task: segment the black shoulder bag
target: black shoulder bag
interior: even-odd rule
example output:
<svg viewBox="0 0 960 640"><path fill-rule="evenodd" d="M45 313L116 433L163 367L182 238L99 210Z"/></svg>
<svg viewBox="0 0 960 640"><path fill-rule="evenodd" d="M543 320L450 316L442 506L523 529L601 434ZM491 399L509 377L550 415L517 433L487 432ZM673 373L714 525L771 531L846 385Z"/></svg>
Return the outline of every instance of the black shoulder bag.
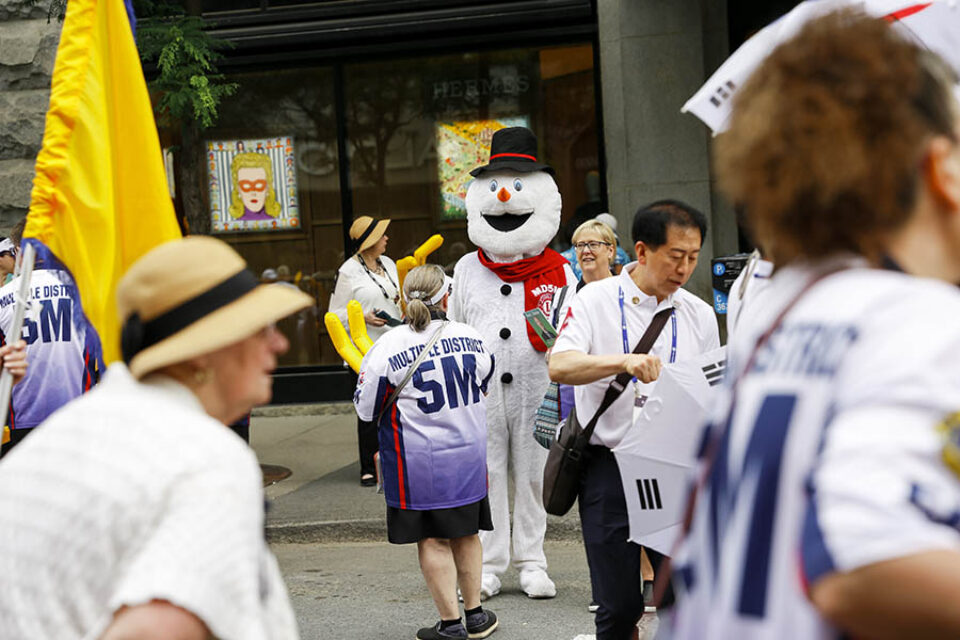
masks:
<svg viewBox="0 0 960 640"><path fill-rule="evenodd" d="M600 405L586 427L581 426L576 408L569 413L565 424L550 448L544 469L543 486L543 503L547 513L560 516L565 515L573 505L578 495L583 462L582 456L600 417L616 400L630 383L632 376L628 373L622 372L610 383ZM674 311L672 307L660 311L654 317L633 352L635 354L645 354L651 349L665 325L668 318Z"/></svg>

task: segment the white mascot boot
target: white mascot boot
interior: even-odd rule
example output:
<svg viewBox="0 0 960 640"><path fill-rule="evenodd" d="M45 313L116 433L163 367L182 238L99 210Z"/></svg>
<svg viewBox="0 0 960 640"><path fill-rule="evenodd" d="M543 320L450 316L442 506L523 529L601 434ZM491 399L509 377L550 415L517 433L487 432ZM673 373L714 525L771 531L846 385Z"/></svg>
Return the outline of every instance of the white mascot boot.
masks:
<svg viewBox="0 0 960 640"><path fill-rule="evenodd" d="M553 598L557 589L546 573L547 565L543 549L546 515L542 503L542 474L547 452L532 438L533 418L549 382L542 341L529 329L523 312L539 307L549 318L555 289L577 282L569 265L558 253L546 248L560 226L561 198L549 166L536 162L537 139L527 128L515 127L497 131L492 138L490 163L471 172L476 177L467 190L468 236L482 250L464 255L455 268L451 318L472 325L482 334L485 346L495 355L495 371L488 387L487 407L489 495L494 531L480 533L483 549L482 597L490 597L500 592L500 578L510 565L512 541L513 565L519 570L521 587L531 598ZM514 489L513 531L511 540L508 488L508 467L513 469Z"/></svg>

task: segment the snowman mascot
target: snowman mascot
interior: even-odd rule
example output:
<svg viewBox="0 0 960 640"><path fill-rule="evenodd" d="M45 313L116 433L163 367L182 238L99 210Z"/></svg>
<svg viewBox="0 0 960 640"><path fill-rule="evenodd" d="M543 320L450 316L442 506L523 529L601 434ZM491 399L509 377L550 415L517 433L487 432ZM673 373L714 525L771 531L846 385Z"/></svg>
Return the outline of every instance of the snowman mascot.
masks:
<svg viewBox="0 0 960 640"><path fill-rule="evenodd" d="M537 140L533 133L522 126L498 130L492 137L489 163L471 171L475 179L467 189L466 202L469 239L481 249L463 256L455 267L451 314L453 319L476 327L494 356L496 369L488 388L487 408L489 497L494 531L480 531L483 550L482 596L489 598L501 591L500 578L510 565L511 538L508 493L508 468L512 468L514 484L513 559L523 591L531 598L553 598L557 590L546 572L547 564L543 549L546 515L542 502L542 475L547 453L532 436L535 413L549 382L543 342L527 323L523 312L538 308L549 318L554 290L577 281L567 261L558 253L546 247L558 231L561 215L561 197L549 166L536 162Z"/></svg>

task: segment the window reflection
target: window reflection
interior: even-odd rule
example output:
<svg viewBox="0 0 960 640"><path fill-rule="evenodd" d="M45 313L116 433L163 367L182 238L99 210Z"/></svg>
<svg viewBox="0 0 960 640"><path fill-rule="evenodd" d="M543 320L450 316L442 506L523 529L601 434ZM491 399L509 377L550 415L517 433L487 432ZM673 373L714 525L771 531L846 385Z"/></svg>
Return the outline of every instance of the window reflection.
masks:
<svg viewBox="0 0 960 640"><path fill-rule="evenodd" d="M496 126L530 126L538 136L542 158L555 168L557 180L564 198L563 220L572 219L577 206L587 201L587 174L599 170L594 96L593 57L591 45L465 53L443 56L349 65L346 69L348 147L355 213L392 218L390 255L396 259L410 253L432 233L443 233L446 242L430 260L451 268L462 254L475 248L468 240L464 216L455 214L449 203L457 197L456 189L450 189L445 165L453 164L462 175L487 160L486 149L472 143L481 138L486 145ZM452 139L462 141L460 153L452 153L445 143Z"/></svg>
<svg viewBox="0 0 960 640"><path fill-rule="evenodd" d="M301 229L266 232L228 233L218 235L233 246L247 261L251 269L265 282L284 282L314 296L317 305L280 324L291 343L291 348L280 360L280 366L317 365L337 365L340 361L329 341L321 333L323 329L322 317L326 310L336 271L342 259L342 223L333 92L333 74L329 68L312 68L238 74L231 78L241 84L238 94L223 103L218 127L204 132L205 140L265 138L292 135Z"/></svg>
<svg viewBox="0 0 960 640"><path fill-rule="evenodd" d="M520 124L532 128L539 138L541 160L553 166L563 199L563 220L571 223L589 201L588 176L592 176L592 196L597 197L598 153L592 47L586 45L464 53L344 65L345 130L339 132L334 96L334 73L331 67L293 68L233 74L230 79L241 84L239 93L223 102L218 127L202 132L202 142L291 136L293 142L299 228L265 232L223 233L218 235L236 248L263 281L283 282L314 295L316 306L280 324L291 341L291 350L279 361L281 366L341 366L323 325L337 269L352 252L345 251L339 172L349 166L352 203L351 219L363 215L391 218L388 253L395 260L410 254L433 233L443 234L445 243L429 260L450 270L463 254L474 249L467 236L465 218L457 208L457 191L466 187L462 179L474 166L487 163L486 145L496 126ZM348 159L338 158L338 133L345 137Z"/></svg>

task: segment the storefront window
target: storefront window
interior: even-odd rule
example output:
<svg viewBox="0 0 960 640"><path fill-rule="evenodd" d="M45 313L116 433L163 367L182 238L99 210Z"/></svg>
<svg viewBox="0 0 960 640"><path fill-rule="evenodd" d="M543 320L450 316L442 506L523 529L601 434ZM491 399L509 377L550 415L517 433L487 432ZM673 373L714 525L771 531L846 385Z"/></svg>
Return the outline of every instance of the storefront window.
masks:
<svg viewBox="0 0 960 640"><path fill-rule="evenodd" d="M255 229L257 225L272 226L274 222L231 222L219 229L214 216L213 233L233 246L245 259L262 281L283 281L313 295L317 305L288 320L281 327L292 343L289 352L280 359L281 366L336 364L340 361L328 339L319 338L336 271L343 259L342 225L332 73L328 67L238 74L230 78L241 85L238 94L223 102L218 126L203 133L208 152L220 168L223 146L230 150L222 164L234 163L239 154L269 156L274 160L271 176L277 183L277 192L286 209L276 216L281 224L264 231ZM219 192L256 188L256 168L248 169L250 181L225 185L234 178L228 168L221 171ZM212 213L216 214L217 184L206 194ZM246 210L259 208L243 200ZM297 217L282 220L292 210ZM231 229L246 224L253 229ZM264 212L259 217L268 218L270 213ZM277 143L281 148L269 149Z"/></svg>
<svg viewBox="0 0 960 640"><path fill-rule="evenodd" d="M563 199L563 220L571 220L589 199L586 184L599 170L592 48L588 45L480 52L347 64L338 75L332 66L278 69L230 74L230 79L240 84L239 92L222 103L218 125L201 133L207 174L202 198L210 213L211 232L234 246L263 281L282 281L313 295L315 306L282 324L292 349L281 358L280 366L341 366L323 323L338 268L351 253L344 245L344 226L360 215L392 218L388 255L396 260L410 254L431 235L441 233L446 241L430 260L450 270L463 254L474 249L467 237L462 197L471 169L487 161L489 138L500 126L527 125L538 135L542 160L553 166ZM336 113L336 80L343 77L344 113ZM351 193L341 194L341 171L346 171ZM346 147L348 158L338 157L338 140ZM352 202L352 210L343 211L343 202Z"/></svg>
<svg viewBox="0 0 960 640"><path fill-rule="evenodd" d="M587 201L587 176L599 170L591 45L578 46L486 52L349 65L345 71L348 151L355 214L391 218L389 255L395 259L408 255L434 232L444 235L445 243L430 259L452 270L457 259L474 248L467 237L462 195L471 169L486 162L486 148L493 131L504 126L529 126L538 136L542 158L554 168L564 203L563 219L570 220L578 206Z"/></svg>

